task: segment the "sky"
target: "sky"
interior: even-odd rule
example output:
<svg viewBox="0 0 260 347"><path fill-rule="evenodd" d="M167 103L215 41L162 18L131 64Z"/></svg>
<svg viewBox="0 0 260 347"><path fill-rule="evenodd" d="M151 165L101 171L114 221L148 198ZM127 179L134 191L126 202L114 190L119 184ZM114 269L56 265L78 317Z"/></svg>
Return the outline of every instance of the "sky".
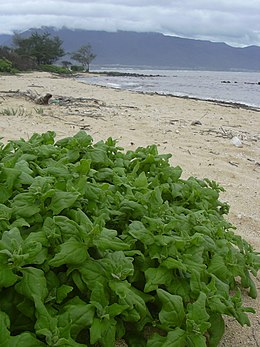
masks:
<svg viewBox="0 0 260 347"><path fill-rule="evenodd" d="M59 28L65 26L69 28L78 29L115 31L119 30L143 32L158 32L169 35L195 39L209 40L215 42L225 42L230 45L242 47L252 45L260 45L260 0L110 0L95 0L89 1L75 0L0 0L0 34L12 34L14 30L19 32L31 28L38 28L42 26L53 26Z"/></svg>

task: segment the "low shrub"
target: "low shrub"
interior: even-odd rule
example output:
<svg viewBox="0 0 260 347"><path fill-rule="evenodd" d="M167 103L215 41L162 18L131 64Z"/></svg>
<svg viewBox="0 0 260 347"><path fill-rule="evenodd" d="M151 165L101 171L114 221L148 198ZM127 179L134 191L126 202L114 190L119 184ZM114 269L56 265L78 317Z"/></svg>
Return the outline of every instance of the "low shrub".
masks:
<svg viewBox="0 0 260 347"><path fill-rule="evenodd" d="M14 69L11 61L7 60L9 59L2 58L1 60L0 58L0 72L9 73L14 73L18 71Z"/></svg>
<svg viewBox="0 0 260 347"><path fill-rule="evenodd" d="M42 71L54 73L61 74L71 74L71 71L67 68L55 65L39 65L39 69Z"/></svg>
<svg viewBox="0 0 260 347"><path fill-rule="evenodd" d="M85 70L83 66L77 65L72 65L71 68L72 71L75 72L84 72Z"/></svg>

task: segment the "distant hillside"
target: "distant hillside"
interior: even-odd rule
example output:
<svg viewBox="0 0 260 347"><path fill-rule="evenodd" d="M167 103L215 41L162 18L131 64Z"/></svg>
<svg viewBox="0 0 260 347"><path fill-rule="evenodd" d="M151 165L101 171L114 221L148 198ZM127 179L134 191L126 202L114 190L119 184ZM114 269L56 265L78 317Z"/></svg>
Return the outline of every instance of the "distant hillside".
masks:
<svg viewBox="0 0 260 347"><path fill-rule="evenodd" d="M7 34L0 34L0 46L5 45L9 45L11 36Z"/></svg>
<svg viewBox="0 0 260 347"><path fill-rule="evenodd" d="M147 66L161 68L186 69L223 70L260 70L260 47L256 46L241 48L232 47L224 43L215 43L208 41L197 40L168 36L158 33L143 33L119 31L115 32L76 30L72 30L65 28L60 29L48 28L37 29L38 32L48 32L52 35L59 36L63 41L63 46L66 52L71 52L76 50L82 45L90 43L96 55L95 64L106 65L117 64L122 65ZM10 37L0 35L0 44L10 44ZM29 35L36 29L30 29L22 35Z"/></svg>

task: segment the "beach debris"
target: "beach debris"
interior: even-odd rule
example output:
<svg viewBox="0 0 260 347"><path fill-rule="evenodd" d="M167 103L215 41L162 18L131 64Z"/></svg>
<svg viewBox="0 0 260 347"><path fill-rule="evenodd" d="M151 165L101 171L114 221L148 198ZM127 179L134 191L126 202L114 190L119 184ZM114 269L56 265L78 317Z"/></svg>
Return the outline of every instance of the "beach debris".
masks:
<svg viewBox="0 0 260 347"><path fill-rule="evenodd" d="M89 124L80 124L76 122L63 122L66 124L71 125L75 127L79 127L79 129L84 130L90 130L88 129L92 126Z"/></svg>
<svg viewBox="0 0 260 347"><path fill-rule="evenodd" d="M45 88L43 87L45 86L32 84L27 87L41 88Z"/></svg>
<svg viewBox="0 0 260 347"><path fill-rule="evenodd" d="M236 162L230 161L229 162L230 165L238 167L240 165Z"/></svg>
<svg viewBox="0 0 260 347"><path fill-rule="evenodd" d="M256 160L251 158L247 158L248 161L256 165L259 165L260 167L260 163Z"/></svg>
<svg viewBox="0 0 260 347"><path fill-rule="evenodd" d="M56 96L55 101L57 102L54 102L58 104L61 106L69 106L74 105L72 106L80 108L83 107L92 107L94 108L107 107L106 103L100 100L94 98L90 98L78 97L80 98L61 96Z"/></svg>
<svg viewBox="0 0 260 347"><path fill-rule="evenodd" d="M76 107L92 107L97 108L104 107L108 107L105 102L94 98L75 97L59 96L55 95L53 99L49 103L57 104L61 106L72 106L72 105ZM14 95L16 96L25 98L31 100L35 102L40 98L44 98L52 94L48 93L44 96L42 96L35 90L33 90L29 89L25 91L21 91L18 89L19 90L0 91L0 93L5 93L5 95L10 96Z"/></svg>
<svg viewBox="0 0 260 347"><path fill-rule="evenodd" d="M42 105L46 105L48 104L50 99L52 96L52 94L48 93L43 96L40 96L37 91L33 90L34 91L30 90L30 89L24 92L23 92L18 89L19 90L14 91L10 90L9 89L8 94L14 94L20 97L24 97L35 102L37 104Z"/></svg>
<svg viewBox="0 0 260 347"><path fill-rule="evenodd" d="M59 105L60 103L59 99L52 99L51 101L50 99L50 104L52 104Z"/></svg>
<svg viewBox="0 0 260 347"><path fill-rule="evenodd" d="M199 120L194 120L196 121L192 121L191 124L193 126L202 125L201 121Z"/></svg>
<svg viewBox="0 0 260 347"><path fill-rule="evenodd" d="M52 96L52 94L48 93L43 96L39 97L35 99L35 103L41 105L48 105L49 101Z"/></svg>
<svg viewBox="0 0 260 347"><path fill-rule="evenodd" d="M88 125L81 125L80 128L82 130L89 130L90 129L90 125L86 124Z"/></svg>
<svg viewBox="0 0 260 347"><path fill-rule="evenodd" d="M216 151L211 150L208 152L214 155L220 155L220 152L216 152Z"/></svg>
<svg viewBox="0 0 260 347"><path fill-rule="evenodd" d="M172 121L171 119L169 123L173 125L175 125L175 123L177 123L181 120L177 119L172 119Z"/></svg>
<svg viewBox="0 0 260 347"><path fill-rule="evenodd" d="M230 143L237 147L243 147L243 142L249 143L252 142L258 142L260 138L259 135L255 134L251 134L248 132L242 129L239 131L233 129L233 125L231 129L226 128L225 130L222 126L218 128L219 129L215 128L202 129L198 132L202 135L208 134L216 137L220 137L225 138L230 140Z"/></svg>
<svg viewBox="0 0 260 347"><path fill-rule="evenodd" d="M239 136L234 136L233 138L232 136L231 143L231 144L235 145L235 146L240 148L244 146L243 145L241 141L238 137Z"/></svg>

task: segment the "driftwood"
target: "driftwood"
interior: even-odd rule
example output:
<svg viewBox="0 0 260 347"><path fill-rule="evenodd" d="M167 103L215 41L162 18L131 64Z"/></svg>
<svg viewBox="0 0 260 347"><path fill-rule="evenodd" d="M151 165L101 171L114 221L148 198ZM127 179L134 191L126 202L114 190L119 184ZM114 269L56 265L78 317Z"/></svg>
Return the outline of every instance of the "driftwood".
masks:
<svg viewBox="0 0 260 347"><path fill-rule="evenodd" d="M24 97L35 102L37 104L42 105L46 105L48 104L50 99L52 96L52 94L48 93L43 96L40 96L36 91L28 90L26 92L22 92L19 90L10 90L8 91L1 91L1 93L5 93L6 95L10 94L14 94L20 97Z"/></svg>
<svg viewBox="0 0 260 347"><path fill-rule="evenodd" d="M42 105L46 105L48 104L50 99L52 96L52 94L48 93L44 96L39 97L34 100L36 104Z"/></svg>

